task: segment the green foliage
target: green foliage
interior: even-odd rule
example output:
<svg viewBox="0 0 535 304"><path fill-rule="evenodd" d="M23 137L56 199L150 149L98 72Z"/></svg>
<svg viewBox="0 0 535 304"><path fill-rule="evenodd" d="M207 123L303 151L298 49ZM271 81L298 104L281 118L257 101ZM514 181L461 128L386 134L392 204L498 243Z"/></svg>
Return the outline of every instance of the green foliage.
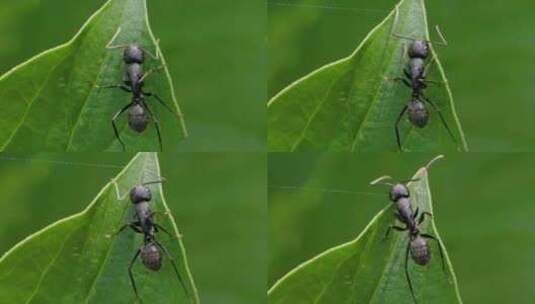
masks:
<svg viewBox="0 0 535 304"><path fill-rule="evenodd" d="M123 224L131 221L133 216L131 203L124 197L135 183L157 180L161 177L157 156L153 153L141 153L136 156L113 181L107 184L88 207L83 212L59 221L25 239L0 258L0 302L5 303L132 303L135 297L128 279L127 268L134 254L142 243L142 236L129 230L113 236ZM178 237L175 239L160 233L160 240L172 255L187 289L182 289L171 264L165 256L162 268L159 272L149 272L139 261L133 268L141 297L155 303L199 303L198 296L187 264L184 246L178 236L180 235L165 201L161 185L151 186L153 197L151 204L152 210L167 213L158 217L158 222Z"/></svg>
<svg viewBox="0 0 535 304"><path fill-rule="evenodd" d="M392 232L387 240L383 239L387 228L394 223L393 206L391 205L378 213L356 240L333 248L306 262L296 268L281 279L268 292L269 302L275 304L295 303L413 303L404 272L405 268L405 256L408 240L407 233ZM443 271L437 244L431 241L432 260L426 267L418 266L409 260L409 268L417 299L423 303L461 303L456 280L447 252L445 252L446 272ZM427 169L422 167L413 178L420 180L409 184L413 206L421 211L433 212ZM435 236L441 241L433 220L428 219L421 226L421 231Z"/></svg>
<svg viewBox="0 0 535 304"><path fill-rule="evenodd" d="M4 119L0 121L0 146L2 150L23 151L121 151L120 145L114 136L110 121L114 114L130 102L130 94L116 89L101 89L97 86L121 83L124 67L120 50L107 50L105 46L120 27L121 32L114 44L138 43L151 53L160 52L160 61L152 60L148 57L145 64L146 70L166 64L163 56L155 44L155 39L148 24L146 0L110 0L96 13L87 22L73 39L65 44L45 52L11 70L0 78L0 104L4 110ZM175 96L169 73L166 68L152 74L146 80L146 90L157 92L175 113L171 113L155 100L148 100L149 105L160 121L164 145L169 147L177 144L187 133ZM142 134L138 134L128 128L124 115L119 123L121 136L130 150L155 151L159 149L155 128L151 127Z"/></svg>
<svg viewBox="0 0 535 304"><path fill-rule="evenodd" d="M410 91L404 86L389 79L401 76L406 60L402 51L407 41L394 37L393 33L411 37L430 39L423 0L402 0L385 20L372 30L353 54L341 60L325 66L287 87L268 102L268 144L271 151L295 151L318 150L347 151L374 151L397 150L394 132L394 124L401 110L410 98ZM441 82L425 91L440 109L453 132L457 142L452 141L436 113L431 118L429 125L423 129L417 129L405 121L401 127L402 141L405 149L410 151L467 150L467 145L456 114L448 83L440 63L433 50L434 60L430 67L429 78Z"/></svg>

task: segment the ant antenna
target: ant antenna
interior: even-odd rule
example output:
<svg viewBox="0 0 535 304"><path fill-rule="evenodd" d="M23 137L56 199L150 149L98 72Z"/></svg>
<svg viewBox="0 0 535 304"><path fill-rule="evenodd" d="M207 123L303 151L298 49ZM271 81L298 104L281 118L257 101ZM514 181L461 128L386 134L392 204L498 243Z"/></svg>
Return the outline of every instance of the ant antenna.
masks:
<svg viewBox="0 0 535 304"><path fill-rule="evenodd" d="M396 33L392 34L395 37L412 41L421 40L425 41L431 44L442 46L448 46L448 43L441 31L438 25L435 28L439 37L440 37L441 41L435 41L424 39L417 39L412 37L401 35Z"/></svg>
<svg viewBox="0 0 535 304"><path fill-rule="evenodd" d="M393 178L389 176L382 176L371 182L370 181L370 185L376 185L378 184L390 186L395 186L392 183L384 182L386 180L390 180Z"/></svg>
<svg viewBox="0 0 535 304"><path fill-rule="evenodd" d="M441 159L445 158L445 156L443 155L438 155L438 156L434 158L430 161L428 163L425 167L426 170L428 170L431 165L435 162Z"/></svg>
<svg viewBox="0 0 535 304"><path fill-rule="evenodd" d="M166 182L166 179L164 177L160 177L160 180L156 180L142 183L142 185L147 186L145 185L156 184L160 184Z"/></svg>
<svg viewBox="0 0 535 304"><path fill-rule="evenodd" d="M407 184L412 182L416 182L420 181L420 178L414 178L416 179L411 179L402 181L401 183L403 184Z"/></svg>
<svg viewBox="0 0 535 304"><path fill-rule="evenodd" d="M120 192L119 186L115 178L112 178L110 182L114 185L115 192L117 197L117 199L121 201L125 199L128 194L129 193L126 193L123 195L120 194L121 190Z"/></svg>
<svg viewBox="0 0 535 304"><path fill-rule="evenodd" d="M111 49L124 48L128 46L129 45L122 44L124 45L112 45L113 43L117 38L122 30L120 26L112 38L108 43L106 46L106 49Z"/></svg>

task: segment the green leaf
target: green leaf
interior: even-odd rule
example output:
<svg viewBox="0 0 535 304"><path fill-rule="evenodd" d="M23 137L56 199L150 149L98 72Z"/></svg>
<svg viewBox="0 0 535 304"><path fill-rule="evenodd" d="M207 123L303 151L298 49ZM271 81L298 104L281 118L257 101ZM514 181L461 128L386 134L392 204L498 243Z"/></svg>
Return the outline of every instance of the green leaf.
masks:
<svg viewBox="0 0 535 304"><path fill-rule="evenodd" d="M342 303L414 303L405 276L405 254L408 242L408 233L393 231L387 239L384 238L388 227L395 223L393 206L390 205L378 213L356 240L331 249L297 267L277 282L268 292L269 304ZM453 269L447 253L444 247L446 271L443 271L437 244L431 240L432 259L427 266L419 266L409 259L409 269L418 303L462 303ZM427 168L421 168L414 177L420 181L410 183L411 203L421 211L432 212L432 203ZM420 227L421 231L436 236L442 244L434 222L428 218Z"/></svg>
<svg viewBox="0 0 535 304"><path fill-rule="evenodd" d="M171 79L163 56L157 47L148 22L146 0L110 0L90 18L72 40L65 44L47 51L14 68L0 78L0 102L3 112L0 122L0 150L20 151L121 151L121 146L115 138L111 123L113 115L130 102L132 95L118 89L102 89L97 86L122 83L124 68L122 60L122 49L109 50L105 47L120 27L121 31L113 45L139 43L144 49L154 54L158 50L161 60L156 60L147 55L144 66L146 71L164 64L165 68L148 76L146 80L146 91L157 93L174 112L168 111L153 98L148 98L147 102L160 121L164 146L168 148L175 145L185 137L187 133L182 116L175 97ZM151 126L141 134L136 133L128 128L125 113L118 123L121 136L125 142L128 150L158 151L159 147L155 128Z"/></svg>
<svg viewBox="0 0 535 304"><path fill-rule="evenodd" d="M343 151L398 151L394 129L395 123L403 107L410 99L410 89L390 79L402 76L402 71L407 62L404 47L409 41L395 37L395 34L421 39L429 39L424 0L402 0L383 22L370 32L353 54L348 57L325 66L299 80L282 91L268 102L268 139L269 149L273 151L299 151L320 150ZM467 150L467 144L456 114L448 82L438 58L430 67L428 79L442 82L427 89L426 94L440 108L457 141L453 141L442 124L437 113L430 108L431 116L429 125L422 129L415 128L405 119L401 125L401 133L404 150L409 151Z"/></svg>
<svg viewBox="0 0 535 304"><path fill-rule="evenodd" d="M135 184L161 179L157 155L153 153L139 153L116 178L105 186L90 205L83 212L61 220L30 236L18 244L0 258L0 303L134 303L135 296L129 281L128 266L137 250L143 242L142 236L129 229L114 235L122 225L133 220L133 208L126 195ZM197 292L187 264L185 250L175 222L165 201L161 184L150 185L154 200L150 202L151 210L163 212L157 215L156 221L177 237L173 239L162 232L158 233L159 241L167 248L176 264L185 287L183 288L174 271L168 257L164 255L162 268L157 272L148 271L138 259L133 269L141 299L149 300L153 303L199 303ZM120 196L127 197L119 200L117 188Z"/></svg>

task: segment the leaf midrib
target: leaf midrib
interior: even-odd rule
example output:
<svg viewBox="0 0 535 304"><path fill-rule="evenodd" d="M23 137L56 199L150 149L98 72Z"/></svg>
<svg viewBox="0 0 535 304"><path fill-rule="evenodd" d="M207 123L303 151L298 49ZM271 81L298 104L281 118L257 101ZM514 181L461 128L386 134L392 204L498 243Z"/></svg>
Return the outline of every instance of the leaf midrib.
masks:
<svg viewBox="0 0 535 304"><path fill-rule="evenodd" d="M43 89L45 88L48 83L51 76L61 64L62 64L70 57L67 55L60 60L58 62L50 71L46 77L42 84L30 101L27 106L24 114L21 120L10 136L4 144L0 150L5 152L6 147L10 144L18 132L21 127L25 124L27 116L31 110L34 103L38 98ZM71 44L70 43L66 45L57 50L62 50L65 48L70 48Z"/></svg>
<svg viewBox="0 0 535 304"><path fill-rule="evenodd" d="M87 106L89 98L92 94L94 90L94 84L84 99L83 104L78 113L78 116L71 129L71 133L69 139L66 149L69 152L72 147L72 142L77 131L81 118L82 114ZM100 80L101 76L104 71L108 66L105 64L109 59L111 55L109 52L106 52L101 64L98 74L96 76L96 81ZM123 24L124 18L124 9L120 9L120 20L119 24Z"/></svg>
<svg viewBox="0 0 535 304"><path fill-rule="evenodd" d="M308 130L308 129L313 121L316 117L316 116L327 101L329 96L332 89L340 78L336 77L338 78L333 79L330 84L328 89L322 99L318 104L310 117L307 122L299 138L293 146L291 150L291 152L295 152L295 151L302 142L304 139Z"/></svg>
<svg viewBox="0 0 535 304"><path fill-rule="evenodd" d="M61 244L61 246L57 252L57 253L50 263L48 264L46 268L41 275L40 279L30 297L26 302L26 304L29 304L38 293L39 290L43 281L51 267L55 264L55 262L60 255L64 248L66 243L77 230L73 230L72 232L67 235Z"/></svg>

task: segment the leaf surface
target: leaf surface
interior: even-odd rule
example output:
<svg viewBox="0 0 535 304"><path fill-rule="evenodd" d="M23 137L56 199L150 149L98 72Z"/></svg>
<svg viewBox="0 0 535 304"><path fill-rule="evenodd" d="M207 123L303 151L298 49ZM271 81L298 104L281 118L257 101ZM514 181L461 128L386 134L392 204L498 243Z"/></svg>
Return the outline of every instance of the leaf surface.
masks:
<svg viewBox="0 0 535 304"><path fill-rule="evenodd" d="M115 138L111 123L112 117L131 101L131 94L117 89L103 89L98 86L121 84L125 67L122 60L122 49L107 50L106 46L117 31L121 30L113 45L120 45L136 43L152 54L160 52L160 59L156 60L147 55L144 64L145 72L163 65L164 67L146 78L145 85L146 91L158 94L173 112L167 110L153 98L148 98L147 103L159 121L165 148L176 146L187 134L182 115L175 97L171 79L163 56L157 47L148 22L146 0L110 0L87 21L73 39L65 44L42 53L22 64L0 77L0 104L4 110L0 121L0 146L2 150L17 151L121 151L121 146ZM119 132L126 144L127 150L134 151L159 151L157 136L153 125L140 134L129 129L126 123L127 112L118 121Z"/></svg>
<svg viewBox="0 0 535 304"><path fill-rule="evenodd" d="M90 205L83 212L61 220L30 236L18 244L0 258L0 303L135 303L135 295L129 281L128 267L137 250L143 242L142 236L129 229L114 235L123 224L133 221L133 208L126 194L136 184L160 179L160 171L156 153L139 153L114 180L105 186ZM168 257L164 255L162 267L158 272L152 272L146 269L138 258L133 269L140 297L151 303L199 303L197 291L187 264L185 250L176 225L164 199L162 185L150 185L153 197L150 203L151 210L160 212L156 217L156 221L170 231L174 238L160 231L156 237L167 249L177 265L183 284L178 279Z"/></svg>
<svg viewBox="0 0 535 304"><path fill-rule="evenodd" d="M268 143L270 151L302 151L319 150L342 151L398 151L394 129L396 120L411 96L410 89L392 79L403 75L403 70L407 62L405 48L410 41L395 37L394 34L420 39L429 39L424 0L402 0L383 22L370 32L353 54L348 57L325 66L299 80L283 90L268 102ZM438 81L438 85L431 85L426 91L427 96L437 105L454 135L455 141L451 138L442 124L436 111L429 105L431 116L429 124L424 129L416 129L405 118L400 126L403 148L407 151L422 151L467 150L467 144L456 112L446 76L437 57L429 67L428 79Z"/></svg>
<svg viewBox="0 0 535 304"><path fill-rule="evenodd" d="M285 304L374 303L381 304L398 303L414 303L405 276L405 254L408 242L408 233L393 231L387 239L384 238L388 227L395 223L392 204L378 213L356 240L328 250L291 271L277 282L268 292L269 304ZM431 240L432 259L427 266L418 266L410 260L408 265L418 303L462 303L452 265L444 247L446 271L443 271L437 244ZM413 207L423 211L432 212L432 201L429 185L427 170L422 167L413 178L420 180L409 184ZM428 218L420 227L421 231L435 236L441 241L434 222Z"/></svg>

